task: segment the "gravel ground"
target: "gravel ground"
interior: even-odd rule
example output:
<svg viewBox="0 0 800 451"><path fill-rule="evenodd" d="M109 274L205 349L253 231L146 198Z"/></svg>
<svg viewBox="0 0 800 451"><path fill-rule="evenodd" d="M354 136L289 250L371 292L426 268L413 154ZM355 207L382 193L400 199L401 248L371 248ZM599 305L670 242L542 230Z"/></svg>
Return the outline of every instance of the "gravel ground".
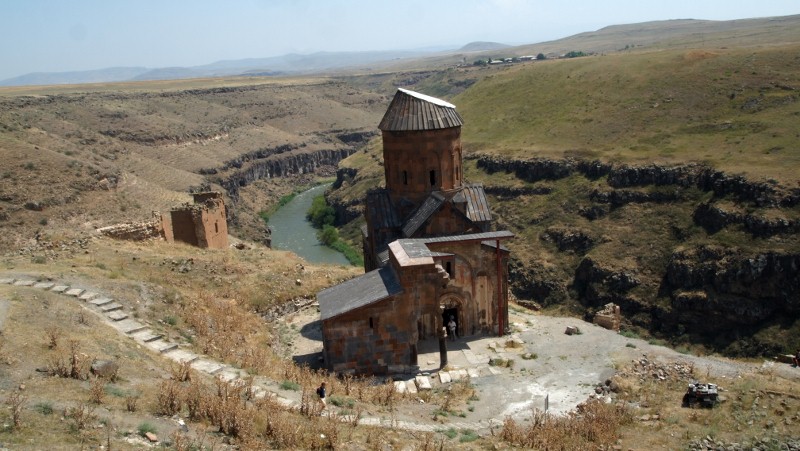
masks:
<svg viewBox="0 0 800 451"><path fill-rule="evenodd" d="M532 409L545 409L545 398L549 399L549 411L553 413L567 413L595 392L595 387L615 374L617 368L646 357L649 362L664 364L679 362L694 366L696 372L707 375L723 387L726 381L765 366L782 377L800 379L800 370L787 365L768 362L743 362L717 357L701 357L683 354L662 346L652 345L641 339L628 338L617 333L575 318L555 317L529 312L512 311L510 319L514 333L507 337L485 336L474 336L448 342L448 369L477 369L482 377L472 379L480 400L471 404L475 408L464 421L477 429L488 428L490 424L499 424L507 415L520 420L528 418ZM321 347L321 335L315 309L308 309L285 319L301 332L294 341L294 354L314 362ZM419 363L421 372L430 374L435 387L438 383L436 373L439 369L438 341L430 340L419 344ZM411 421L431 420L423 408L416 408L412 405L401 408L396 418ZM491 374L488 363L490 358L513 359L513 368L499 368L499 374ZM582 333L575 335L565 335L566 326L577 326ZM505 347L506 343L516 338L523 342L520 347ZM528 359L522 357L527 353L537 357Z"/></svg>

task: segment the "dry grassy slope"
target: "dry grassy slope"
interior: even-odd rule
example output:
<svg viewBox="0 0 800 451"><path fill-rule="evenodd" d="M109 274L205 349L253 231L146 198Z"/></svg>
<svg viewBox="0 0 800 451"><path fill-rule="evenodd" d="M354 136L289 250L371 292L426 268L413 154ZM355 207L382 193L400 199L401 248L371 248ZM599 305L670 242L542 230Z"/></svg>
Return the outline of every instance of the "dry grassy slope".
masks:
<svg viewBox="0 0 800 451"><path fill-rule="evenodd" d="M463 138L467 152L484 152L516 158L574 156L632 163L656 162L665 163L695 161L709 163L725 172L744 173L753 178L775 178L793 187L797 177L795 168L800 164L800 138L796 125L800 116L800 60L796 57L800 44L764 48L666 51L561 60L518 66L487 78L453 100L466 122Z"/></svg>
<svg viewBox="0 0 800 451"><path fill-rule="evenodd" d="M24 244L39 230L45 233L84 232L100 226L122 221L148 219L152 210L164 210L188 199L187 191L208 181L199 170L220 167L228 161L257 150L288 144L297 146L300 152L345 147L336 135L346 132L372 130L385 100L383 96L357 90L342 83L325 80L265 80L241 79L163 82L71 87L41 87L37 92L26 88L1 89L0 104L0 156L3 162L0 174L0 226L7 230L0 239L3 247L11 248ZM32 209L28 202L41 205Z"/></svg>

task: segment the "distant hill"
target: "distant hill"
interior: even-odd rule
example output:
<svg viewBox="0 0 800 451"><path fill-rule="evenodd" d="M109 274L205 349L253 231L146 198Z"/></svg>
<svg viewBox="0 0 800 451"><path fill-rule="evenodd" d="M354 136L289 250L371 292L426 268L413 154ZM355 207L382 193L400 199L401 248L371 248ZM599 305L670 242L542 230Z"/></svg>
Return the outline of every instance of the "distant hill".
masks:
<svg viewBox="0 0 800 451"><path fill-rule="evenodd" d="M503 51L508 57L539 54L558 56L573 50L589 53L606 53L646 48L679 48L745 45L752 46L782 42L796 42L800 36L800 15L791 16L722 21L683 19L610 26L594 31L582 33L554 41L512 47L501 43L480 41L472 42L458 49L431 48L412 50L356 52L320 52L306 55L290 54L273 57L224 60L201 66L157 68L128 67L83 71L51 73L33 73L0 81L0 86L13 86L55 84L69 84L148 80L160 80L262 74L305 74L357 67L365 67L389 69L412 63L418 67L436 67L458 64L466 52L474 53Z"/></svg>
<svg viewBox="0 0 800 451"><path fill-rule="evenodd" d="M688 19L657 21L633 24L608 26L596 31L580 33L566 38L537 44L515 47L518 55L543 53L560 55L573 50L597 53L604 53L643 48L680 48L726 46L754 46L766 44L797 42L800 37L800 15L723 21L698 20Z"/></svg>
<svg viewBox="0 0 800 451"><path fill-rule="evenodd" d="M12 86L58 84L69 84L150 80L166 80L177 79L272 73L289 73L298 74L315 72L407 58L418 58L434 54L433 50L400 50L394 51L349 52L320 52L306 55L298 54L290 54L273 57L220 61L205 65L188 67L146 68L142 67L128 68L114 68L86 71L47 73L33 73L0 81L0 86Z"/></svg>
<svg viewBox="0 0 800 451"><path fill-rule="evenodd" d="M502 49L507 48L511 46L505 44L493 42L475 41L477 42L472 42L460 48L458 51L465 52L486 51Z"/></svg>
<svg viewBox="0 0 800 451"><path fill-rule="evenodd" d="M47 73L39 72L26 74L21 76L15 77L0 81L0 86L48 85L53 84L65 84L96 83L126 81L134 79L138 76L149 71L147 67L116 67L95 70Z"/></svg>

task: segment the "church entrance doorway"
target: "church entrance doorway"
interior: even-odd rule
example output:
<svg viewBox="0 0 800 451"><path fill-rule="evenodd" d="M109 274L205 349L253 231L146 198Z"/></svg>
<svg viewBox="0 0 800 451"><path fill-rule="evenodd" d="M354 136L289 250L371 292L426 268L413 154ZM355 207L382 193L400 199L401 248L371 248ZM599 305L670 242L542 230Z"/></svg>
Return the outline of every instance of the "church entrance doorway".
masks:
<svg viewBox="0 0 800 451"><path fill-rule="evenodd" d="M456 338L461 336L461 330L463 330L460 323L458 311L458 307L452 307L450 308L444 308L442 315L442 322L447 328L448 338L453 339L452 333L451 329L449 325L451 318L456 324Z"/></svg>

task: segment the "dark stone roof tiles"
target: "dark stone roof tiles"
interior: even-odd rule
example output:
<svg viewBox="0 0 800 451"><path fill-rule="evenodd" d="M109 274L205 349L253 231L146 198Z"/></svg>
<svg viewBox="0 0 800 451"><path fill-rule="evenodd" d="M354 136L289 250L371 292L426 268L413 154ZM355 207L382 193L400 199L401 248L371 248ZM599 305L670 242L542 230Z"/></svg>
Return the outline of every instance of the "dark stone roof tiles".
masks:
<svg viewBox="0 0 800 451"><path fill-rule="evenodd" d="M430 217L434 213L442 206L445 201L445 197L441 193L433 192L425 200L420 206L409 218L402 227L403 236L410 237L414 235Z"/></svg>
<svg viewBox="0 0 800 451"><path fill-rule="evenodd" d="M467 201L466 213L467 217L471 220L478 223L491 221L492 217L488 201L486 198L485 192L482 185L465 185L459 194L463 194Z"/></svg>
<svg viewBox="0 0 800 451"><path fill-rule="evenodd" d="M412 91L399 88L378 127L381 131L418 131L442 129L463 126L463 120L455 110L455 106L442 100Z"/></svg>
<svg viewBox="0 0 800 451"><path fill-rule="evenodd" d="M403 291L402 287L393 270L390 266L385 266L321 291L316 295L320 308L320 319L325 320L368 305L398 294Z"/></svg>
<svg viewBox="0 0 800 451"><path fill-rule="evenodd" d="M371 222L373 229L388 229L400 227L401 222L397 215L396 211L391 202L388 192L385 190L375 190L368 192L366 200L366 213L370 215Z"/></svg>

